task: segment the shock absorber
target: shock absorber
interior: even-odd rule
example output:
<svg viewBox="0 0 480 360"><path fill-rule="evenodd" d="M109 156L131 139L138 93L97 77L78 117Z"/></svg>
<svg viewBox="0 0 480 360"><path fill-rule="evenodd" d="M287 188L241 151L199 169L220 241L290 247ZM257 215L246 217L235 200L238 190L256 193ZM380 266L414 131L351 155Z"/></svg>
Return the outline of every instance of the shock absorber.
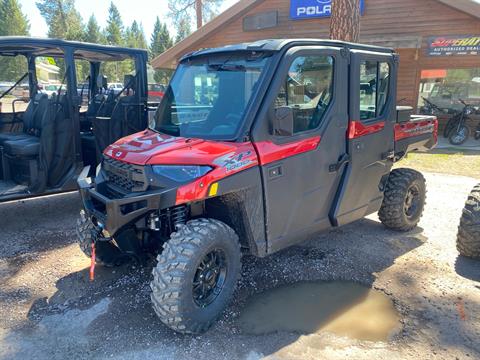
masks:
<svg viewBox="0 0 480 360"><path fill-rule="evenodd" d="M170 214L171 224L173 225L173 229L177 229L177 225L185 224L187 220L188 215L187 212L187 206L183 205L180 206L172 208Z"/></svg>

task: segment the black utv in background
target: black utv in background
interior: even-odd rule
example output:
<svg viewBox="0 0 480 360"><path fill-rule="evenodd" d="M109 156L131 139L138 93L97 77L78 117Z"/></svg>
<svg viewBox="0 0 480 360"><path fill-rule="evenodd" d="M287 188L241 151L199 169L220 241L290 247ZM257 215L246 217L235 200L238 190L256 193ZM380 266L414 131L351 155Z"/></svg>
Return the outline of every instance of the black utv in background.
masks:
<svg viewBox="0 0 480 360"><path fill-rule="evenodd" d="M0 37L0 65L14 67L13 72L21 75L7 83L3 83L0 94L1 109L0 116L0 202L77 189L76 180L84 166L89 165L94 169L105 147L119 138L147 127L147 80L146 63L148 58L146 50L114 47L52 39L43 39L20 37ZM123 89L113 92L106 86L109 81L123 81ZM114 79L107 78L106 74L112 75Z"/></svg>

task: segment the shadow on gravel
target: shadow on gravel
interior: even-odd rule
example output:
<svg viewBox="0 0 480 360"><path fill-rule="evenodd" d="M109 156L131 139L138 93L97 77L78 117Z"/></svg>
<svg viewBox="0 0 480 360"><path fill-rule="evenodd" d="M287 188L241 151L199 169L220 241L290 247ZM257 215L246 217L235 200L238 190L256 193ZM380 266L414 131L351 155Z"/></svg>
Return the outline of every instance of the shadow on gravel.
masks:
<svg viewBox="0 0 480 360"><path fill-rule="evenodd" d="M480 260L476 260L459 255L456 260L455 265L455 270L457 274L467 279L475 281L480 281Z"/></svg>
<svg viewBox="0 0 480 360"><path fill-rule="evenodd" d="M37 259L42 253L63 248L75 242L75 224L79 208L78 193L67 193L33 199L14 201L0 204L0 260L5 262L6 275L0 267L0 280L6 280L6 276L11 277L22 270L24 265Z"/></svg>
<svg viewBox="0 0 480 360"><path fill-rule="evenodd" d="M66 354L72 358L84 358L92 355L119 358L219 358L245 358L251 356L252 352L265 356L274 353L296 341L302 334L283 332L254 336L242 333L238 321L239 315L251 297L266 290L303 281L321 281L344 280L356 282L371 287L375 279L375 273L380 272L393 264L398 257L422 245L425 240L420 227L408 233L398 233L386 230L380 223L366 218L355 223L321 235L301 244L264 258L244 257L241 279L232 303L211 330L199 336L185 336L174 333L160 322L151 307L149 285L153 260L143 268L132 264L113 269L97 267L95 282L88 281L88 269L73 273L58 280L56 284L57 290L53 296L36 300L30 309L24 330L11 331L4 341L13 348L8 358L24 358L33 352L37 358L60 357ZM70 323L79 311L87 311L102 303L101 310L79 330ZM349 306L337 310L337 316L349 310ZM65 333L65 338L58 339L58 333Z"/></svg>

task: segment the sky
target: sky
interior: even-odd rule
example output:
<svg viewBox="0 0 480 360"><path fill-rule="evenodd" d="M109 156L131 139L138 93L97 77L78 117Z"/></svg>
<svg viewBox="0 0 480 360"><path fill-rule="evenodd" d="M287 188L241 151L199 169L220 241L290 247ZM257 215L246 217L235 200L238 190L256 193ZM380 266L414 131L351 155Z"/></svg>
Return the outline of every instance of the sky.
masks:
<svg viewBox="0 0 480 360"><path fill-rule="evenodd" d="M168 0L113 0L120 12L124 25L130 25L135 19L143 25L147 41L150 41L150 37L153 30L154 23L157 15L160 17L160 21L166 22L170 32L175 35L175 30L167 15L168 9ZM100 26L105 27L108 14L108 10L111 0L75 0L76 8L86 22L93 12ZM36 0L21 0L18 2L22 5L22 10L27 16L30 22L30 31L32 36L45 37L48 30L47 26L39 11L35 4ZM223 11L239 0L225 0L220 10Z"/></svg>

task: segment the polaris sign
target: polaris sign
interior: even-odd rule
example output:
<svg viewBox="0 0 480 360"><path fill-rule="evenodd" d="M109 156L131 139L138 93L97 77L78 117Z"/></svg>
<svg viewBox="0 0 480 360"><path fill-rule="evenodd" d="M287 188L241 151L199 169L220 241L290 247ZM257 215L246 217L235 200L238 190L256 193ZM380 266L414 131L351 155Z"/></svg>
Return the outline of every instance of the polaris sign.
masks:
<svg viewBox="0 0 480 360"><path fill-rule="evenodd" d="M290 0L290 19L304 19L322 17L331 17L332 0ZM364 4L364 0L360 0L360 11L363 15Z"/></svg>

